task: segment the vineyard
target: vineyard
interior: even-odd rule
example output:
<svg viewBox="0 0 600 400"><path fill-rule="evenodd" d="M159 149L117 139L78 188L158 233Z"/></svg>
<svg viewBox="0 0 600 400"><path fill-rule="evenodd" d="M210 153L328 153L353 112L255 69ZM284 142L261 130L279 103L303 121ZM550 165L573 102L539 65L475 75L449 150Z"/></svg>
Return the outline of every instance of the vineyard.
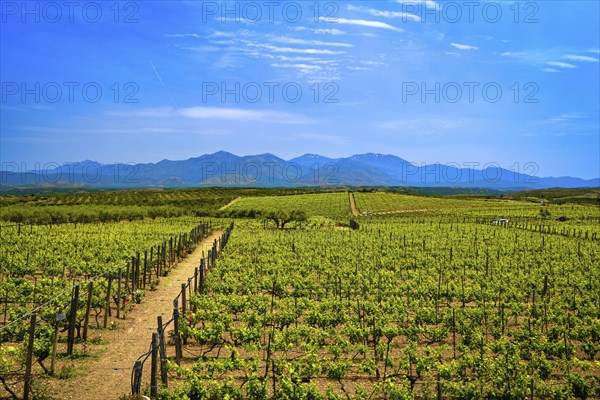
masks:
<svg viewBox="0 0 600 400"><path fill-rule="evenodd" d="M436 398L590 398L600 395L599 366L595 358L600 348L600 272L597 267L600 253L597 243L535 233L529 234L501 227L443 222L430 218L423 220L374 220L361 224L360 231L264 231L251 222L238 223L234 236L207 280L208 292L191 300L198 311L190 314L179 331L192 342L189 350L199 357L191 364L175 370L186 378L186 386L175 394L211 398Z"/></svg>
<svg viewBox="0 0 600 400"><path fill-rule="evenodd" d="M115 326L115 322L125 317L141 302L147 291L155 290L162 276L166 276L178 261L186 256L210 231L210 226L192 218L175 218L116 223L48 225L34 226L9 225L1 227L3 250L1 255L0 292L2 296L0 338L4 344L0 349L0 378L5 391L14 398L18 397L20 382L25 381L25 385L31 384L32 360L46 374L55 375L55 361L77 355L82 343L85 349L100 330ZM23 392L35 395L36 391L30 385ZM26 355L27 342L31 351ZM24 356L28 361L22 364Z"/></svg>
<svg viewBox="0 0 600 400"><path fill-rule="evenodd" d="M179 322L165 334L167 360L160 372L169 386L136 385L136 389L160 399L586 399L600 398L600 230L598 205L557 204L489 198L462 199L365 192L353 192L359 215L352 219L348 192L283 195L283 193L225 196L211 207L213 229L221 229L236 220L225 248L201 265L182 288L173 317ZM57 303L40 311L43 323L35 329L33 346L36 359L49 358L53 340L68 349L70 332L55 333L57 316L71 313L75 284L84 282L73 319L84 329L86 282L97 280L92 289L92 328L102 332L104 315L132 313L131 300L156 287L156 281L189 252L209 230L199 219L190 216L115 222L54 225L14 225L2 227L1 289L4 324L0 373L7 388L11 371L19 370L28 338L28 311L51 300ZM301 209L308 217L278 230L263 212L288 212ZM86 339L78 334L71 339L79 346ZM133 389L118 387L115 398ZM222 210L217 210L237 197L242 197ZM63 359L72 357L64 351L57 355ZM499 219L509 220L501 224L491 223ZM113 296L124 301L107 301Z"/></svg>

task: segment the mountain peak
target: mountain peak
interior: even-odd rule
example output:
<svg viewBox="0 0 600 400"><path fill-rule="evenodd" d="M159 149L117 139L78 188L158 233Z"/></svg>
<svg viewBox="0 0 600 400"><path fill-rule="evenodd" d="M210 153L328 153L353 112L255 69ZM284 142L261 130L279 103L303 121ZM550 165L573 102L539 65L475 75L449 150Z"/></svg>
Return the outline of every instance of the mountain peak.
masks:
<svg viewBox="0 0 600 400"><path fill-rule="evenodd" d="M227 157L232 156L237 157L237 156L231 153L221 150L214 153L210 154L210 156L229 156Z"/></svg>

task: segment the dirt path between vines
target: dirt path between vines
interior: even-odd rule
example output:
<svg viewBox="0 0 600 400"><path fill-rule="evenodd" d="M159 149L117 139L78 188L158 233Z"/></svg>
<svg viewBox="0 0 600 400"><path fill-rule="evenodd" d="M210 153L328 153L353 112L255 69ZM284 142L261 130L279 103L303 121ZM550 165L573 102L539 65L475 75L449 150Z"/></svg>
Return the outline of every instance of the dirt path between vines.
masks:
<svg viewBox="0 0 600 400"><path fill-rule="evenodd" d="M96 357L76 360L57 360L57 370L63 365L75 365L78 376L67 380L52 379L49 383L51 396L60 399L117 399L122 395L131 393L130 379L132 367L139 356L148 351L152 334L156 329L158 315L162 315L164 323L172 316L173 299L180 293L181 286L194 272L194 268L199 265L203 250L206 254L214 242L222 232L218 231L207 238L186 258L179 263L167 276L161 279L156 291L148 291L146 296L126 318L117 321L118 327L113 330L91 330L92 337L101 335L104 345L92 345L92 352L100 355ZM149 379L149 362L144 368L144 383Z"/></svg>
<svg viewBox="0 0 600 400"><path fill-rule="evenodd" d="M359 214L359 212L356 207L353 192L348 192L349 197L350 209L353 216L358 216Z"/></svg>
<svg viewBox="0 0 600 400"><path fill-rule="evenodd" d="M220 210L224 210L231 206L241 199L241 197L238 197L234 199L227 204L218 209Z"/></svg>

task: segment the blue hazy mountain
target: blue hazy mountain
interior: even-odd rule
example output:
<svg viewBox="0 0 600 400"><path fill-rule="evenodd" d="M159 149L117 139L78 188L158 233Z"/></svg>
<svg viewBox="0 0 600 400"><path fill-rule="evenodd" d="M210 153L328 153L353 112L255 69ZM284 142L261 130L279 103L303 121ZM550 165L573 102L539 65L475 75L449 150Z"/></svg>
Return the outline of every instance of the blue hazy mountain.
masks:
<svg viewBox="0 0 600 400"><path fill-rule="evenodd" d="M155 163L123 164L103 164L89 160L71 163L47 165L31 171L19 171L17 166L5 164L5 170L0 172L0 188L7 189L14 187L67 187L71 186L94 187L179 187L224 186L294 187L305 186L410 186L483 188L501 190L537 189L556 187L572 188L600 186L600 178L586 180L575 177L538 177L493 166L482 168L439 164L417 165L397 156L370 153L335 159L313 154L307 154L287 160L268 153L256 155L239 156L223 151L183 160L162 160Z"/></svg>

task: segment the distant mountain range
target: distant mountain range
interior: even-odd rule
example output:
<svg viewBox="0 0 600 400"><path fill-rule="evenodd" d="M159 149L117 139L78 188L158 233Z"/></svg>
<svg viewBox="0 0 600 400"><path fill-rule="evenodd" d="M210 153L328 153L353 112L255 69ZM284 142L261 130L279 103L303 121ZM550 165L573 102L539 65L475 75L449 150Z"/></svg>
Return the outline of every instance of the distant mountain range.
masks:
<svg viewBox="0 0 600 400"><path fill-rule="evenodd" d="M157 163L123 164L101 164L90 160L53 166L31 171L18 171L18 165L4 164L5 170L0 172L0 190L37 187L82 187L88 188L101 187L122 188L131 187L187 187L220 186L295 187L311 186L402 186L482 188L506 191L558 187L568 188L600 186L600 178L586 180L574 177L537 177L493 166L481 169L467 166L434 164L428 165L417 165L396 156L370 153L343 158L332 159L315 154L306 154L288 161L271 154L240 156L222 151L180 161L163 160Z"/></svg>

